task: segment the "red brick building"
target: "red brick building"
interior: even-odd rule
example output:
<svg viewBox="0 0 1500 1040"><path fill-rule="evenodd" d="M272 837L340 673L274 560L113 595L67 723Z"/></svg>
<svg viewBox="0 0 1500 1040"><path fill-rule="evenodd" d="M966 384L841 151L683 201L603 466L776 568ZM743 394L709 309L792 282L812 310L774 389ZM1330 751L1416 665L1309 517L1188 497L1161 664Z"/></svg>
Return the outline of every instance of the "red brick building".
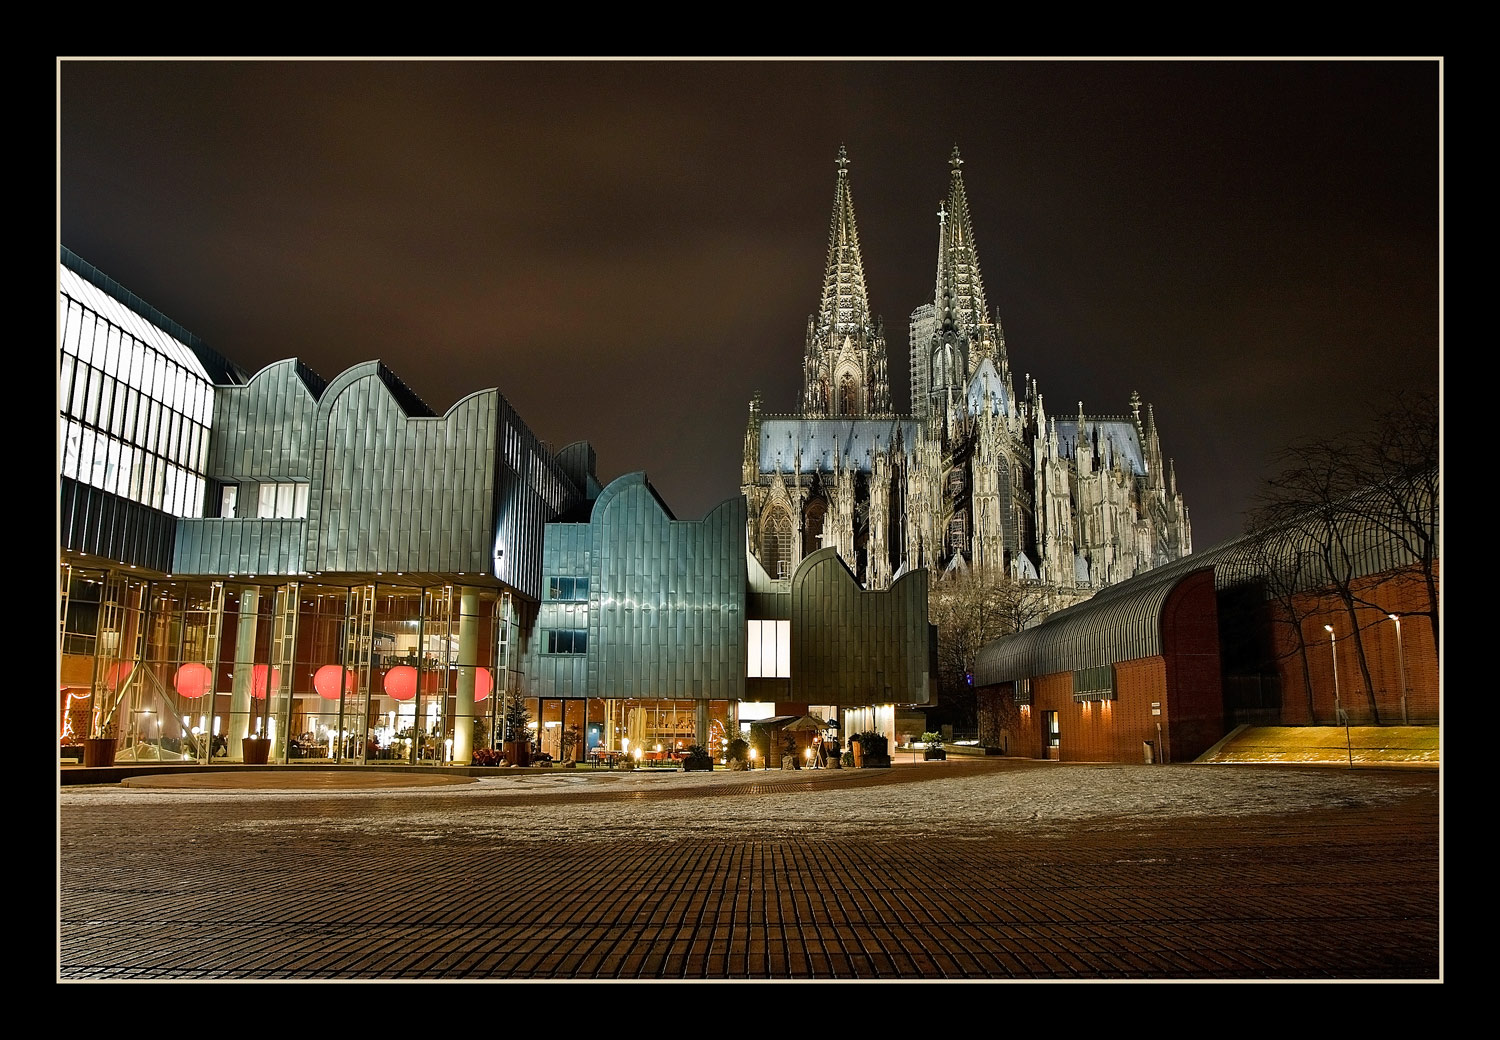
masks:
<svg viewBox="0 0 1500 1040"><path fill-rule="evenodd" d="M1345 523L1333 538L1308 522L1254 538L1247 536L1102 590L1090 600L1052 615L1036 627L996 641L979 653L975 671L981 742L1016 755L1072 761L1186 761L1200 756L1239 724L1318 725L1433 725L1439 722L1440 684L1437 630L1438 581L1435 533L1432 559L1414 558L1412 538L1392 538L1388 524Z"/></svg>

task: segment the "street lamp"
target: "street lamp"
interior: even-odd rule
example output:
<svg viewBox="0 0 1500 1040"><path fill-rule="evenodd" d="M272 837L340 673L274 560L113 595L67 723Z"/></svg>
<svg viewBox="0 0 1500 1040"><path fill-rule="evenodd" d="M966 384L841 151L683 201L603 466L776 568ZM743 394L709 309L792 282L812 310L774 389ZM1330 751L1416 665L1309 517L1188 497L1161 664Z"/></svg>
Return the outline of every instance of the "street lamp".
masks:
<svg viewBox="0 0 1500 1040"><path fill-rule="evenodd" d="M1346 750L1348 757L1349 767L1352 771L1352 741L1350 737L1348 717L1341 706L1339 691L1337 667L1336 644L1332 625L1325 625L1325 630L1329 632L1333 672L1335 699L1336 720L1342 722L1346 730Z"/></svg>
<svg viewBox="0 0 1500 1040"><path fill-rule="evenodd" d="M1329 633L1331 654L1333 669L1333 681L1335 697L1335 708L1336 720L1342 720L1343 716L1340 699L1335 638L1332 625L1325 624L1324 628Z"/></svg>
<svg viewBox="0 0 1500 1040"><path fill-rule="evenodd" d="M1388 615L1395 625L1397 647L1398 669L1403 719L1403 725L1409 725L1406 672L1405 670L1401 631L1401 620L1399 615L1393 613Z"/></svg>

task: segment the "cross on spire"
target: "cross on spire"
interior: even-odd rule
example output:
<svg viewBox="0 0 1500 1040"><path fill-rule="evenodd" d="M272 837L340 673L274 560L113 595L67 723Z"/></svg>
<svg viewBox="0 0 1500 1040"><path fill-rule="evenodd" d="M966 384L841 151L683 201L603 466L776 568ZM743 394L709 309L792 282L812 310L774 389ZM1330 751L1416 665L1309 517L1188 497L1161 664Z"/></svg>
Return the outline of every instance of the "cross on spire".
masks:
<svg viewBox="0 0 1500 1040"><path fill-rule="evenodd" d="M940 207L937 213L940 220L940 226L946 222L947 213L944 204L940 202Z"/></svg>
<svg viewBox="0 0 1500 1040"><path fill-rule="evenodd" d="M957 145L955 144L950 160L950 164L953 168L953 173L957 175L960 171L959 169L964 161L960 157Z"/></svg>
<svg viewBox="0 0 1500 1040"><path fill-rule="evenodd" d="M849 163L846 152L845 146L841 145L836 163L839 166L841 174L845 172L845 168Z"/></svg>

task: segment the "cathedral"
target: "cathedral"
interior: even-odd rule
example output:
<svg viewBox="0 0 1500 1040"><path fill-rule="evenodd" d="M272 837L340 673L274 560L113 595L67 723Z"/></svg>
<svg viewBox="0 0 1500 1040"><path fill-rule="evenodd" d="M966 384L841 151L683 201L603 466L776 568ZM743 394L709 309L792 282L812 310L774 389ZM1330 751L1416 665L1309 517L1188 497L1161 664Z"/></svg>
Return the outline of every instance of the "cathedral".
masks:
<svg viewBox="0 0 1500 1040"><path fill-rule="evenodd" d="M846 153L840 148L826 268L818 309L808 318L800 412L768 414L758 393L751 402L742 468L750 550L772 579L789 578L804 557L832 545L866 589L884 589L905 572L926 567L936 579L964 570L1040 583L1052 591L1059 606L1191 552L1190 525L1170 461L1164 460L1152 408L1132 392L1126 415L1090 415L1079 402L1076 414L1050 416L1034 379L1025 378L1017 395L1001 324L992 318L980 271L958 151L953 149L947 201L938 209L939 237L933 298L913 311L909 325L910 411L893 409L884 326L868 303Z"/></svg>

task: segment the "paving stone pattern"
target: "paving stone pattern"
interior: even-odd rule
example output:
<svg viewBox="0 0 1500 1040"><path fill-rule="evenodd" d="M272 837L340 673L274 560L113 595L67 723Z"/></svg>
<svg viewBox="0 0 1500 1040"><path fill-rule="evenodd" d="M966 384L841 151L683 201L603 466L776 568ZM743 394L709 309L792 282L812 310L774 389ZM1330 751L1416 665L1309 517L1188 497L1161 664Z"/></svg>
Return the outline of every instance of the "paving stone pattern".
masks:
<svg viewBox="0 0 1500 1040"><path fill-rule="evenodd" d="M1133 979L1439 979L1438 774L1414 771L1399 778L1412 794L1374 807L1330 806L1326 811L1202 819L1176 818L1123 826L1108 820L915 840L891 833L854 841L795 836L550 842L446 836L438 842L379 828L400 816L410 802L375 791L361 797L183 799L181 803L64 805L60 812L58 976L60 980L339 979L464 980L549 979L1100 980ZM719 790L644 792L567 791L528 798L540 815L563 799L590 801L602 815L623 798L754 798L833 783L864 786L873 800L894 785L923 782L924 768L822 774ZM443 789L421 792L425 812L443 806ZM334 826L355 814L365 827Z"/></svg>

